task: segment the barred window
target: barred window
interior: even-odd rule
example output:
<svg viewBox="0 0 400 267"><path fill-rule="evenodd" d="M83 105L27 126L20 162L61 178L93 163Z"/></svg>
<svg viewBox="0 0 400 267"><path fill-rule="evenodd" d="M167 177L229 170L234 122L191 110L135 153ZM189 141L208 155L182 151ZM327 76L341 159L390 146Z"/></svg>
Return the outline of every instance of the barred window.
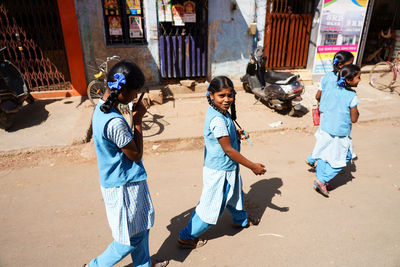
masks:
<svg viewBox="0 0 400 267"><path fill-rule="evenodd" d="M143 13L143 4L142 0L102 0L106 42L107 45L135 44L135 43L146 44L145 27Z"/></svg>

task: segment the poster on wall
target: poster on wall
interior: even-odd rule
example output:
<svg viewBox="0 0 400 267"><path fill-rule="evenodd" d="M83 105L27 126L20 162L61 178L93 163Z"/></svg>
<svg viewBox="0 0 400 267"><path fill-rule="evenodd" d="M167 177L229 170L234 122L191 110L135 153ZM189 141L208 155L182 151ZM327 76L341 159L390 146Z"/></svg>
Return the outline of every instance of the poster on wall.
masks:
<svg viewBox="0 0 400 267"><path fill-rule="evenodd" d="M126 4L127 14L136 15L142 14L141 13L141 9L140 0L126 0Z"/></svg>
<svg viewBox="0 0 400 267"><path fill-rule="evenodd" d="M130 38L143 38L143 34L142 21L140 16L129 16L129 24L130 28L129 32L130 34Z"/></svg>
<svg viewBox="0 0 400 267"><path fill-rule="evenodd" d="M173 20L173 25L176 26L183 26L185 25L184 18L184 6L180 4L175 4L172 6Z"/></svg>
<svg viewBox="0 0 400 267"><path fill-rule="evenodd" d="M341 50L351 51L356 59L367 9L368 0L324 0L321 16L321 20L317 42L316 56L315 56L313 72L315 74L324 74L332 70L333 68L332 64L335 53Z"/></svg>
<svg viewBox="0 0 400 267"><path fill-rule="evenodd" d="M108 17L109 27L109 34L112 36L122 36L122 30L121 21L121 17L117 16L110 16Z"/></svg>
<svg viewBox="0 0 400 267"><path fill-rule="evenodd" d="M158 21L161 22L171 22L173 21L172 16L172 5L170 0L157 0L157 7Z"/></svg>
<svg viewBox="0 0 400 267"><path fill-rule="evenodd" d="M188 1L184 2L184 22L187 23L195 23L196 21L195 3L192 1Z"/></svg>

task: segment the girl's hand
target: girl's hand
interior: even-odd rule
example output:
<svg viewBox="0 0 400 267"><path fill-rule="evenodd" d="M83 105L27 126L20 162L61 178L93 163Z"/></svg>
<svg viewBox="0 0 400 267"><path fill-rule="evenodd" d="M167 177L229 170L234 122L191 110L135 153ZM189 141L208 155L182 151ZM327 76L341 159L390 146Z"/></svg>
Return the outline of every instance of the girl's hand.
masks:
<svg viewBox="0 0 400 267"><path fill-rule="evenodd" d="M265 173L266 171L265 166L263 164L259 163L254 163L253 167L251 167L251 169L255 175L261 175Z"/></svg>
<svg viewBox="0 0 400 267"><path fill-rule="evenodd" d="M142 102L138 102L140 103L137 103L133 106L132 111L133 121L136 122L141 122L142 118L147 111L146 107L144 106Z"/></svg>
<svg viewBox="0 0 400 267"><path fill-rule="evenodd" d="M239 139L243 140L246 139L246 136L244 134L244 130L242 129L238 129L237 131ZM245 133L247 134L247 138L251 138L250 137L249 134Z"/></svg>

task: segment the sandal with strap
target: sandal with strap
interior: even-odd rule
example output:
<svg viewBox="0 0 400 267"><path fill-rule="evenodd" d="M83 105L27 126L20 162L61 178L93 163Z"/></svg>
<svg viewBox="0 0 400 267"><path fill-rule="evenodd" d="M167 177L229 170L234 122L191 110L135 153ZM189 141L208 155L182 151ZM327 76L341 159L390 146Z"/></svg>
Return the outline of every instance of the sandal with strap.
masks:
<svg viewBox="0 0 400 267"><path fill-rule="evenodd" d="M188 249L194 249L199 248L203 246L207 243L207 240L201 238L189 239L184 239L178 238L178 242L181 248Z"/></svg>
<svg viewBox="0 0 400 267"><path fill-rule="evenodd" d="M307 160L305 160L305 163L310 167L315 170L316 168L315 162L314 164L312 164Z"/></svg>
<svg viewBox="0 0 400 267"><path fill-rule="evenodd" d="M158 262L152 265L152 267L166 267L169 263L169 261L167 260L159 262Z"/></svg>
<svg viewBox="0 0 400 267"><path fill-rule="evenodd" d="M324 196L328 198L329 198L329 193L326 188L325 184L324 183L322 187L320 184L320 183L315 180L314 181L314 185L313 185L315 190L320 193Z"/></svg>
<svg viewBox="0 0 400 267"><path fill-rule="evenodd" d="M245 226L239 225L241 224L232 223L232 226L235 228L241 229L242 228L247 228L251 226L256 226L260 223L260 219L259 218L255 218L250 216L248 216L247 220L247 224Z"/></svg>

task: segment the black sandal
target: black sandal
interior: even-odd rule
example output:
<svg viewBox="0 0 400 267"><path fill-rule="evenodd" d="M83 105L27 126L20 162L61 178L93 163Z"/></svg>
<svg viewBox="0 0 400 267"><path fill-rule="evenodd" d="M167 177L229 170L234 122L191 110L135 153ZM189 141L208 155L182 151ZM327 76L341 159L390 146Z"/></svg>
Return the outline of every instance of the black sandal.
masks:
<svg viewBox="0 0 400 267"><path fill-rule="evenodd" d="M181 248L188 249L194 249L199 248L203 246L207 243L207 240L200 238L195 238L194 240L190 239L182 239L178 238L178 242Z"/></svg>

